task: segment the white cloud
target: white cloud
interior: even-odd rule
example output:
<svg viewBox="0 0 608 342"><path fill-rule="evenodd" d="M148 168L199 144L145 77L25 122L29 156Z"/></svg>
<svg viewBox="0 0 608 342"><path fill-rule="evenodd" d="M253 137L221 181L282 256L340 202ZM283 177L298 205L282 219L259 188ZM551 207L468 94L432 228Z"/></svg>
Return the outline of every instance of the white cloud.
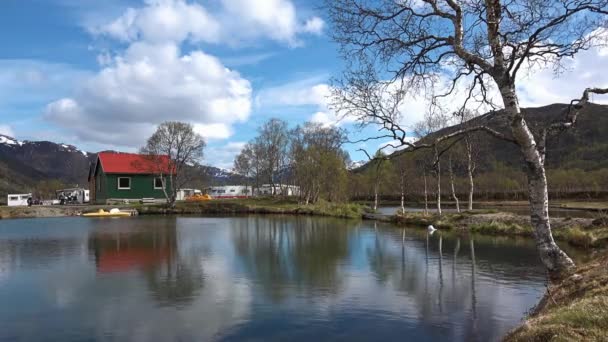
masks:
<svg viewBox="0 0 608 342"><path fill-rule="evenodd" d="M132 8L127 9L121 16L108 24L90 30L95 33L105 34L123 41L130 42L140 40L157 43L172 42L181 42L187 40L194 42L218 42L220 25L201 5L178 0L148 0L145 7L136 9Z"/></svg>
<svg viewBox="0 0 608 342"><path fill-rule="evenodd" d="M225 139L230 137L233 133L231 127L226 124L217 123L213 124L195 124L194 127L195 132L208 139Z"/></svg>
<svg viewBox="0 0 608 342"><path fill-rule="evenodd" d="M557 76L552 68L548 68L522 71L518 78L518 90L522 106L541 106L556 103L570 103L571 99L579 98L586 87L608 87L608 74L602 71L608 69L608 47L599 47L578 53L575 58L563 59L563 69ZM598 96L591 100L597 103L608 103L608 96Z"/></svg>
<svg viewBox="0 0 608 342"><path fill-rule="evenodd" d="M61 99L48 104L45 115L47 119L70 129L82 140L132 147L140 146L158 123L168 120L178 120L198 124L201 132L210 134L208 138L227 137L229 133L228 125L248 119L251 109L251 84L234 71L225 68L218 59L201 51L194 51L186 55L180 55L180 48L173 43L157 44L136 41L120 56L115 57L114 62L86 81L73 97ZM208 127L223 127L221 131L213 132Z"/></svg>
<svg viewBox="0 0 608 342"><path fill-rule="evenodd" d="M317 34L321 34L324 28L325 24L323 20L321 18L317 17L312 17L305 22L303 29L303 31L312 33Z"/></svg>
<svg viewBox="0 0 608 342"><path fill-rule="evenodd" d="M182 54L182 43L230 44L253 39L268 39L294 46L299 44L299 34L319 34L323 28L323 20L313 17L301 21L291 0L268 0L264 1L222 0L215 4L203 5L195 1L177 0L145 0L143 7L129 8L113 19L88 27L93 34L128 43L124 51L110 51L102 48L97 60L102 69L96 74L79 83L71 95L47 104L44 116L48 121L61 126L84 142L132 149L142 145L158 124L167 120L176 120L194 123L196 131L208 139L226 139L232 135L232 124L247 121L251 112L251 83L237 72L226 67L219 59L200 50ZM270 54L253 57L254 62L268 58ZM40 78L32 74L28 79L35 81Z"/></svg>
<svg viewBox="0 0 608 342"><path fill-rule="evenodd" d="M338 118L335 113L330 108L330 89L329 85L323 82L321 77L311 77L306 79L300 80L261 90L256 97L256 106L261 109L276 108L283 108L289 110L295 108L310 108L309 116L303 119L327 125L335 125L347 122L352 122L352 118Z"/></svg>
<svg viewBox="0 0 608 342"><path fill-rule="evenodd" d="M15 137L15 135L12 129L9 125L0 125L0 134L5 135L11 137Z"/></svg>
<svg viewBox="0 0 608 342"><path fill-rule="evenodd" d="M237 154L239 154L246 144L246 142L234 141L218 147L214 146L210 146L206 149L204 158L208 161L213 161L213 165L217 167L228 169L232 169L234 164L234 160Z"/></svg>
<svg viewBox="0 0 608 342"><path fill-rule="evenodd" d="M185 41L211 43L228 43L232 44L249 43L251 39L265 38L295 46L300 45L298 33L321 34L324 24L323 20L317 17L312 17L301 21L298 17L294 4L289 0L266 0L262 1L240 0L221 0L219 8L212 11L195 2L180 0L147 0L143 8L129 8L118 18L108 23L91 27L90 31L97 34L103 34L127 42L142 40L150 42Z"/></svg>

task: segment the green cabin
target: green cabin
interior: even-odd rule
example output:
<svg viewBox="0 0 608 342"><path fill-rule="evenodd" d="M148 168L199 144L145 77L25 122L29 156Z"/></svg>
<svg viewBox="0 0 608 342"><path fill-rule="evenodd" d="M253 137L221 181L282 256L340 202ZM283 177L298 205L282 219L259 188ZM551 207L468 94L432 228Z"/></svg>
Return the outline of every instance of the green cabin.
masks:
<svg viewBox="0 0 608 342"><path fill-rule="evenodd" d="M165 194L163 190L163 183L168 187L168 181L163 182L161 175L167 175L169 168L169 158L165 156L160 156L156 158L137 154L110 152L100 152L97 157L96 162L92 164L89 173L89 188L92 203L101 204L116 202L138 202L144 199L148 200L152 199L159 202L166 200Z"/></svg>

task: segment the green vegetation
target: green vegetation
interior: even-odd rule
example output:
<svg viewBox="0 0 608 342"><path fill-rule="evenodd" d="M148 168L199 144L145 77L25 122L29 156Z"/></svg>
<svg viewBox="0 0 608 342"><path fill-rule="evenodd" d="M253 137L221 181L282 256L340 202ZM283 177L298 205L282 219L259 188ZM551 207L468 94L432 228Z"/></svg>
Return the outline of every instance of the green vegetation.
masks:
<svg viewBox="0 0 608 342"><path fill-rule="evenodd" d="M320 200L313 204L301 204L296 201L291 199L273 198L253 198L249 199L227 199L206 201L194 203L182 202L177 203L175 208L168 208L162 205L145 205L138 208L141 215L162 214L277 214L310 215L327 216L347 218L361 218L365 210L365 207L357 204L339 203L328 202Z"/></svg>
<svg viewBox="0 0 608 342"><path fill-rule="evenodd" d="M393 222L405 226L425 227L431 224L440 229L457 229L466 230L478 234L498 236L510 236L533 237L533 231L527 217L497 212L493 209L476 212L464 212L456 214L447 214L440 216L434 214L414 213L399 214L393 217ZM553 237L559 241L564 241L573 246L585 248L595 248L608 246L608 225L604 219L586 219L554 218L553 222L555 226L553 230Z"/></svg>
<svg viewBox="0 0 608 342"><path fill-rule="evenodd" d="M564 280L554 287L550 287L547 293L533 313L525 323L506 337L505 341L604 341L608 340L608 270L605 266L608 262L608 257L604 255L585 265L579 267L574 275Z"/></svg>
<svg viewBox="0 0 608 342"><path fill-rule="evenodd" d="M492 222L474 224L469 227L471 232L494 235L526 236L532 236L533 232L531 226L523 226L516 223L508 222L490 221Z"/></svg>

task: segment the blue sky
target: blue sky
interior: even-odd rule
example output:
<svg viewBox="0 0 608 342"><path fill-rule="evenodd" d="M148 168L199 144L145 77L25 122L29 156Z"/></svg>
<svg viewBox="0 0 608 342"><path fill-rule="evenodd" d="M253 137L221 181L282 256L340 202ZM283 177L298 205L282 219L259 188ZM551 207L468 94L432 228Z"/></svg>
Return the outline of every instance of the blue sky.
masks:
<svg viewBox="0 0 608 342"><path fill-rule="evenodd" d="M275 116L288 121L291 126L311 120L336 125L336 117L327 107L328 83L332 77L339 76L342 66L336 46L328 37L331 28L317 1L284 0L3 0L0 15L0 110L0 132L20 139L43 140L72 144L91 152L107 149L133 151L140 147L158 124L167 120L191 121L208 142L204 163L229 168L235 155L263 121ZM607 49L594 49L569 62L570 69L561 74L558 83L550 70L535 71L520 87L523 105L542 105L571 99L589 84L589 76L577 70L586 63L608 67ZM406 103L405 124L412 124L422 118L425 106L423 99L411 98ZM356 149L364 147L372 153L381 142L347 146L353 160L365 159ZM595 75L596 85L608 82L608 76ZM342 127L353 130L349 122L339 122ZM353 138L362 137L361 133L351 133Z"/></svg>
<svg viewBox="0 0 608 342"><path fill-rule="evenodd" d="M330 78L339 72L341 65L335 46L326 35L327 25L317 9L320 4L308 1L273 0L268 2L264 10L275 15L291 18L275 25L276 17L244 13L234 8L249 1L186 1L174 0L144 1L40 0L20 1L8 0L3 2L0 17L0 38L4 42L0 49L0 132L31 140L45 139L72 144L89 151L105 149L132 150L141 145L155 124L171 118L209 126L201 131L208 139L206 163L229 167L235 154L243 143L255 136L256 127L271 117L279 117L294 125L312 119L315 113L328 109L323 106L324 88ZM194 76L200 87L175 94L176 88L188 86L169 75L160 75L156 80L155 69L176 68L177 78L189 76L188 66L163 61L164 56L148 63L152 77L148 80L135 80L121 74L131 72L158 50L176 48L173 58L178 59L198 53L205 54ZM97 89L119 87L121 92L130 92L130 87L144 87L146 82L167 82L166 87L158 85L145 90L134 90L135 101L150 102L150 105L132 105L127 99L101 100L112 95L112 89ZM147 10L149 15L142 24L132 23L123 30L135 32L128 40L108 26L132 12L142 18ZM186 33L173 37L155 37L160 33L150 31L162 24L164 14L177 16L174 24L182 27L168 26ZM231 88L230 82L245 82L245 94L235 95L228 89L221 89L193 100L206 87ZM197 27L198 17L189 17L188 12L203 12L213 19L220 32L209 33L213 28ZM143 112L163 97L167 114ZM248 102L222 109L206 104L218 99L222 101ZM138 45L147 45L120 68L118 59L124 59ZM74 101L80 109L71 113L62 100ZM104 72L116 73L111 81L100 81ZM145 125L139 125L129 118L135 111ZM206 70L207 57L211 58L213 66ZM221 74L207 79L205 72ZM233 25L230 21L245 21L242 25ZM231 71L222 75L222 68L227 68ZM179 112L186 106L186 116ZM125 125L134 127L116 128Z"/></svg>

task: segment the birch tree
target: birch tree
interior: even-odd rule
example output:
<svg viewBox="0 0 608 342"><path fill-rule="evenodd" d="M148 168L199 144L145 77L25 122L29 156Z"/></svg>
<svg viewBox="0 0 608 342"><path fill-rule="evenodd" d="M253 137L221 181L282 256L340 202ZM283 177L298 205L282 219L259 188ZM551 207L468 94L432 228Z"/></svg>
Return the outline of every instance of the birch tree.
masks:
<svg viewBox="0 0 608 342"><path fill-rule="evenodd" d="M265 167L267 174L269 183L274 193L275 190L275 182L278 180L280 184L282 179L278 179L287 163L288 153L288 145L289 141L288 136L287 122L279 119L273 118L264 123L258 130L258 136L255 143L258 147L263 155L265 162Z"/></svg>
<svg viewBox="0 0 608 342"><path fill-rule="evenodd" d="M141 149L141 153L147 156L157 168L151 171L159 175L161 180L163 191L169 205L174 208L178 190L188 181L187 173L187 169L198 165L203 156L203 151L206 144L202 136L194 132L193 126L187 123L168 121L159 125L157 129L147 141L145 146ZM169 172L165 171L168 168Z"/></svg>
<svg viewBox="0 0 608 342"><path fill-rule="evenodd" d="M560 120L533 132L520 108L517 84L519 75L535 68L553 66L559 68L561 61L595 45L606 43L606 31L608 12L608 0L471 0L404 0L400 1L326 0L328 13L333 23L333 36L347 62L345 72L335 84L334 97L338 112L353 116L362 123L380 123L381 136L412 148L420 148L422 144L414 144L408 141L401 115L383 116L380 110L369 111L370 89L382 89L393 94L415 93L424 90L434 104L460 90L459 107L465 108L482 103L489 108L496 109L490 116L509 122L505 131L498 131L483 122L477 125L445 133L426 144L432 146L468 132L483 131L518 147L523 158L523 169L527 176L530 215L540 259L553 277L566 274L574 268L574 261L556 245L552 235L548 206L547 178L544 165L547 137L573 127L579 114L589 100L590 93L605 94L607 89L587 88L580 99L575 100Z"/></svg>

